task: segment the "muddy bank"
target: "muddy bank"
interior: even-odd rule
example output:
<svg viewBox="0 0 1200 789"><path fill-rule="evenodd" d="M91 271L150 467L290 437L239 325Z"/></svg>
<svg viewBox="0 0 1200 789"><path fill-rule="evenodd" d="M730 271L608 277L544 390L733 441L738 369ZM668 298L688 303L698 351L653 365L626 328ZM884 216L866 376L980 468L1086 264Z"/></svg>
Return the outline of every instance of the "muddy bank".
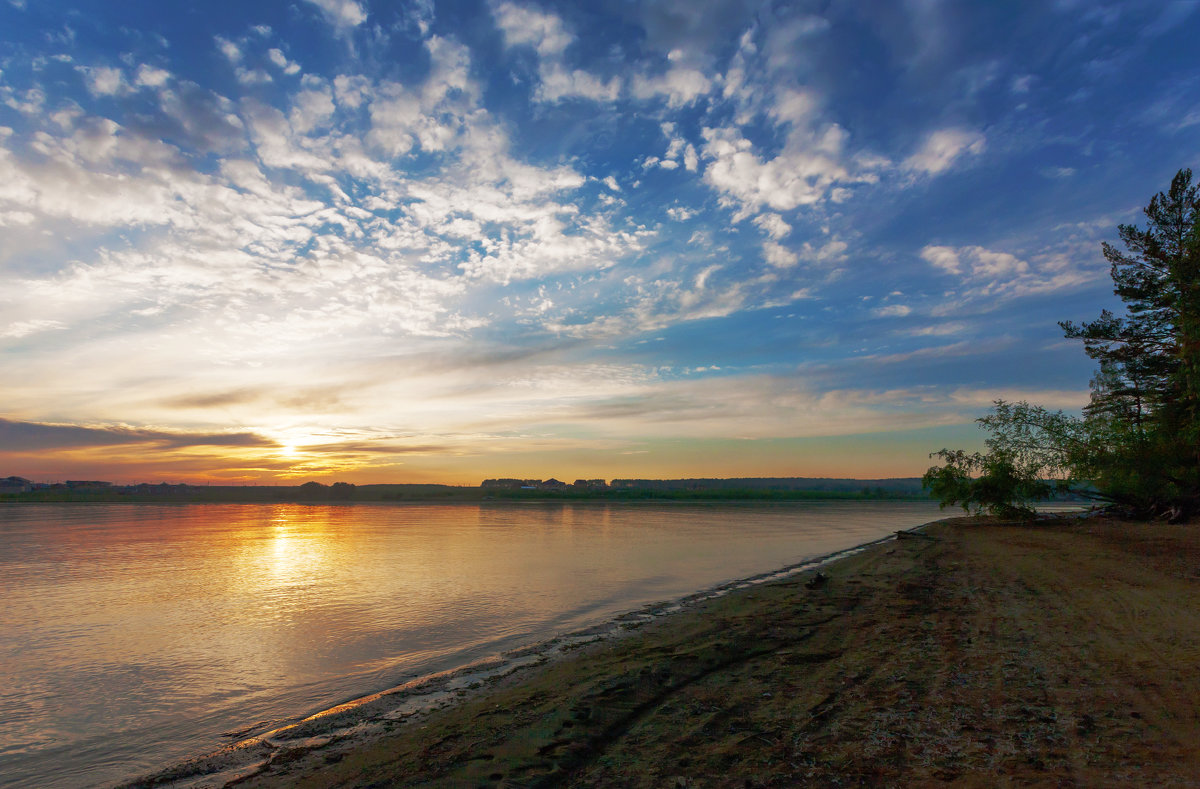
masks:
<svg viewBox="0 0 1200 789"><path fill-rule="evenodd" d="M1194 785L1200 770L1200 532L1195 526L1136 525L1096 520L1024 527L952 522L930 526L927 535L885 543L826 567L828 583L811 584L811 572L734 592L643 627L629 637L581 647L571 657L504 678L461 703L364 738L347 738L281 754L238 786L756 786L894 784Z"/></svg>

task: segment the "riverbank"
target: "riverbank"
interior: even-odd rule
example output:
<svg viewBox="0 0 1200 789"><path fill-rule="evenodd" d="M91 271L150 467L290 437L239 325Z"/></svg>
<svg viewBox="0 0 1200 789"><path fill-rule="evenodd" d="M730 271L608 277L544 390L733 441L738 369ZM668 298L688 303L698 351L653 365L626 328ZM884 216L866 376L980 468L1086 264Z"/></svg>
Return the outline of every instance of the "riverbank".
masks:
<svg viewBox="0 0 1200 789"><path fill-rule="evenodd" d="M829 581L811 588L811 573L738 591L645 626L627 638L581 647L574 656L494 681L493 686L414 722L397 722L392 732L285 751L240 786L519 786L542 785L717 786L890 783L1193 785L1200 767L1200 559L1200 530L1190 526L1127 524L1097 519L1021 528L955 520L929 526L927 535L877 545L825 568Z"/></svg>

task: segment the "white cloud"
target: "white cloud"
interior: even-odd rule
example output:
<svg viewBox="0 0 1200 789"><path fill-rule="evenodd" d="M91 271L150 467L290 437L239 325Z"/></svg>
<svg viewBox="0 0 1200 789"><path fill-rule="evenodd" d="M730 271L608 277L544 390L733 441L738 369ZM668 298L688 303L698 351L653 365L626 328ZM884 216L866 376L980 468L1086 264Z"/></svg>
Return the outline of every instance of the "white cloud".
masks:
<svg viewBox="0 0 1200 789"><path fill-rule="evenodd" d="M616 76L606 82L592 74L579 70L568 70L553 62L542 62L540 69L541 82L536 95L539 100L552 102L567 98L581 98L596 101L615 101L620 94L621 82Z"/></svg>
<svg viewBox="0 0 1200 789"><path fill-rule="evenodd" d="M790 135L782 151L774 158L763 160L755 153L753 144L734 128L705 128L703 152L709 163L704 174L705 182L724 194L723 204L740 205L734 220L739 221L765 205L777 211L789 211L805 205L812 205L826 198L831 188L839 182L853 182L862 178L852 175L841 161L844 132L834 124L815 135L797 131Z"/></svg>
<svg viewBox="0 0 1200 789"><path fill-rule="evenodd" d="M271 48L268 52L268 56L272 63L284 71L285 75L294 75L302 69L298 63L289 60L281 50L277 48Z"/></svg>
<svg viewBox="0 0 1200 789"><path fill-rule="evenodd" d="M620 192L621 188L614 176L610 175L605 177L602 181L609 189L615 192Z"/></svg>
<svg viewBox="0 0 1200 789"><path fill-rule="evenodd" d="M291 125L294 131L303 134L326 122L333 116L335 109L331 92L326 86L319 89L301 91L294 97L292 109L289 117Z"/></svg>
<svg viewBox="0 0 1200 789"><path fill-rule="evenodd" d="M366 21L367 14L362 5L354 0L306 0L320 9L325 17L340 33L356 27Z"/></svg>
<svg viewBox="0 0 1200 789"><path fill-rule="evenodd" d="M764 260L771 265L778 268L789 268L795 266L799 261L799 257L796 253L773 241L768 241L763 243L762 247Z"/></svg>
<svg viewBox="0 0 1200 789"><path fill-rule="evenodd" d="M908 329L904 333L915 336L928 336L933 337L959 335L967 332L968 328L967 324L960 322L948 322Z"/></svg>
<svg viewBox="0 0 1200 789"><path fill-rule="evenodd" d="M607 80L585 71L569 67L565 60L565 51L575 40L575 36L566 30L559 16L509 2L503 2L493 6L492 12L497 25L503 33L507 47L533 47L538 56L539 84L534 95L539 101L553 102L569 98L580 98L597 101L613 101L620 95L621 80L615 76Z"/></svg>
<svg viewBox="0 0 1200 789"><path fill-rule="evenodd" d="M970 246L955 248L930 245L921 250L921 257L934 266L950 274L963 274L965 262L968 277L979 280L993 280L1011 278L1026 274L1029 270L1028 263L1010 254L995 252L979 246Z"/></svg>
<svg viewBox="0 0 1200 789"><path fill-rule="evenodd" d="M778 240L790 234L792 228L784 221L780 215L772 213L766 213L756 216L753 221L756 225L773 240Z"/></svg>
<svg viewBox="0 0 1200 789"><path fill-rule="evenodd" d="M961 264L958 254L954 249L944 246L929 245L923 248L920 253L921 257L935 267L950 274L961 274Z"/></svg>
<svg viewBox="0 0 1200 789"><path fill-rule="evenodd" d="M972 275L978 278L996 279L1017 277L1029 272L1029 264L1010 254L994 252L977 246L962 249L962 253L970 259L972 264Z"/></svg>
<svg viewBox="0 0 1200 789"><path fill-rule="evenodd" d="M8 106L25 115L40 115L44 110L46 98L45 93L40 89L35 87L23 92L23 98L18 98L16 92L9 93L4 102ZM8 91L0 88L0 96Z"/></svg>
<svg viewBox="0 0 1200 789"><path fill-rule="evenodd" d="M799 251L799 258L804 261L826 265L840 263L846 259L847 243L837 238L834 238L819 246L806 241Z"/></svg>
<svg viewBox="0 0 1200 789"><path fill-rule="evenodd" d="M874 308L873 313L878 317L903 317L908 315L913 311L909 306L896 304Z"/></svg>
<svg viewBox="0 0 1200 789"><path fill-rule="evenodd" d="M662 75L651 76L636 75L631 82L631 91L634 97L644 100L665 97L669 108L677 108L691 104L712 90L712 81L700 71L694 68L671 66Z"/></svg>
<svg viewBox="0 0 1200 789"><path fill-rule="evenodd" d="M66 325L60 321L33 319L11 323L0 332L0 338L18 339L46 331L66 329Z"/></svg>
<svg viewBox="0 0 1200 789"><path fill-rule="evenodd" d="M1005 252L998 252L979 246L950 247L930 245L921 250L921 257L935 267L949 274L960 277L967 289L960 295L965 298L1021 297L1070 289L1095 280L1096 276L1094 270L1078 265L1073 258L1054 253L1045 253L1030 261Z"/></svg>
<svg viewBox="0 0 1200 789"><path fill-rule="evenodd" d="M239 46L230 40L218 35L213 37L217 47L231 64L237 64L241 62L243 54Z"/></svg>
<svg viewBox="0 0 1200 789"><path fill-rule="evenodd" d="M247 86L256 85L262 85L271 83L273 79L267 72L262 69L247 69L239 67L235 69L235 75L240 83Z"/></svg>
<svg viewBox="0 0 1200 789"><path fill-rule="evenodd" d="M978 132L961 129L943 129L930 133L921 148L904 162L909 170L935 175L948 169L965 154L977 155L983 152L986 142L984 135Z"/></svg>
<svg viewBox="0 0 1200 789"><path fill-rule="evenodd" d="M507 46L531 46L543 57L559 57L574 40L574 35L566 31L560 18L555 15L546 13L510 2L503 2L493 6L493 14L498 26L504 34Z"/></svg>
<svg viewBox="0 0 1200 789"><path fill-rule="evenodd" d="M87 86L90 93L95 96L103 96L114 95L121 91L124 86L123 72L119 68L107 67L81 67L86 79Z"/></svg>
<svg viewBox="0 0 1200 789"><path fill-rule="evenodd" d="M138 69L135 76L135 84L142 87L161 87L168 81L171 75L168 71L150 66L147 64L141 64Z"/></svg>
<svg viewBox="0 0 1200 789"><path fill-rule="evenodd" d="M689 143L686 147L684 154L684 160L685 168L692 173L698 170L699 159L695 147Z"/></svg>

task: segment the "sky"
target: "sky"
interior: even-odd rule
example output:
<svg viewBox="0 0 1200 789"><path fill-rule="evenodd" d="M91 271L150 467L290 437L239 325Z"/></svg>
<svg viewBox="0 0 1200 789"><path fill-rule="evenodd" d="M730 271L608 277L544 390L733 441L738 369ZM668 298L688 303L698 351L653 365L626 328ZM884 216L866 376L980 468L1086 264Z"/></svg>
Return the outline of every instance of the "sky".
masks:
<svg viewBox="0 0 1200 789"><path fill-rule="evenodd" d="M1118 307L1100 248L1184 167L1200 166L1200 15L1195 0L1059 0L1055 2L635 0L541 3L524 0L101 2L0 0L0 477L240 484L308 481L477 483L486 477L551 478L819 476L873 478L921 475L935 449L981 445L974 422L997 397L1075 411L1086 402L1093 365L1056 325Z"/></svg>

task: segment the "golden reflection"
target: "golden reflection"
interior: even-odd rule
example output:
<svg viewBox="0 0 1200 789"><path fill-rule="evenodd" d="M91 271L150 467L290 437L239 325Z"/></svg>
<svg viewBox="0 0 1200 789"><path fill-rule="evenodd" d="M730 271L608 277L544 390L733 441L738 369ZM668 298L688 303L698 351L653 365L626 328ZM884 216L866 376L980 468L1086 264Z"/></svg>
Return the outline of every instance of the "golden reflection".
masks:
<svg viewBox="0 0 1200 789"><path fill-rule="evenodd" d="M283 611L306 605L302 590L318 582L330 572L335 556L334 526L324 508L295 505L277 505L266 519L246 520L235 533L237 548L232 552L235 566L229 580L245 594Z"/></svg>

